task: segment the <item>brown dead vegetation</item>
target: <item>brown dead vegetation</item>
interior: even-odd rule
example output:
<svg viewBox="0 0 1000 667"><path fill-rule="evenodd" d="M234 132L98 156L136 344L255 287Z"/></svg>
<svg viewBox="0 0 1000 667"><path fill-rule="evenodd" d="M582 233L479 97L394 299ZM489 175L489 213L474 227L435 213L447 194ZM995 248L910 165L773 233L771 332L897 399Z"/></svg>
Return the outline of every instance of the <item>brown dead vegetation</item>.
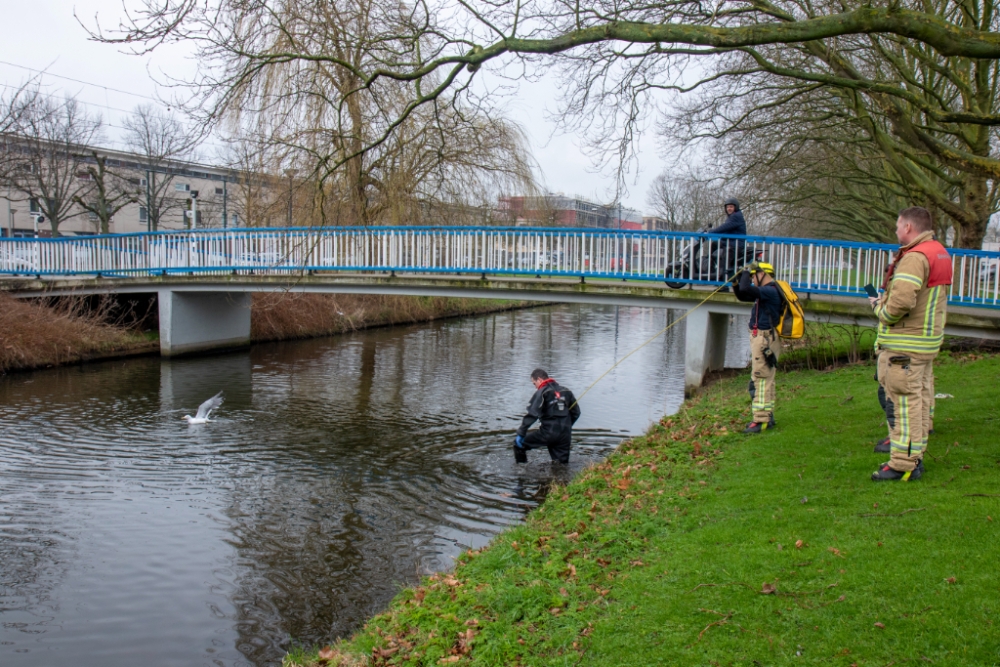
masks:
<svg viewBox="0 0 1000 667"><path fill-rule="evenodd" d="M432 297L418 297L387 295L344 295L289 293L260 293L253 296L251 320L251 339L256 342L324 336L377 326L423 322L443 318L504 310L524 306L520 302Z"/></svg>
<svg viewBox="0 0 1000 667"><path fill-rule="evenodd" d="M63 299L50 305L34 300L21 300L0 292L0 372L70 363L111 354L139 351L153 345L139 334L124 327L108 323L108 306L92 308L82 299Z"/></svg>

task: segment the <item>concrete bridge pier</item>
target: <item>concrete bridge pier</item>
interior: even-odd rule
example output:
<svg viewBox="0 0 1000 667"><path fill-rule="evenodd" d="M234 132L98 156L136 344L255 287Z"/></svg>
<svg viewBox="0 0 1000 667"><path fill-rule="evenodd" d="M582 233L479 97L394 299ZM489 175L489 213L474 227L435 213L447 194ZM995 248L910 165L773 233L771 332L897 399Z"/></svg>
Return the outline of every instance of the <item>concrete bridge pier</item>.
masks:
<svg viewBox="0 0 1000 667"><path fill-rule="evenodd" d="M162 290L158 291L159 325L161 356L169 357L193 353L239 348L250 345L251 292L242 291L230 292Z"/></svg>
<svg viewBox="0 0 1000 667"><path fill-rule="evenodd" d="M692 397L701 386L707 371L720 370L724 368L727 338L730 314L723 312L713 312L706 307L702 307L689 312L685 320L686 327L685 340L686 345L685 356L685 397Z"/></svg>

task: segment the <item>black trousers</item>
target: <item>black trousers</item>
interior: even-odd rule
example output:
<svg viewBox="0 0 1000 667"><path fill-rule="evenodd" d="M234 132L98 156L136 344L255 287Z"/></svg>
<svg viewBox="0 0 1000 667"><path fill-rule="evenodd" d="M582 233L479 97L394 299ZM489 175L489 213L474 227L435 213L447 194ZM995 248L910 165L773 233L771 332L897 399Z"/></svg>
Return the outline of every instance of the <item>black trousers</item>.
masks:
<svg viewBox="0 0 1000 667"><path fill-rule="evenodd" d="M540 428L528 432L522 440L525 450L547 447L552 460L561 463L568 463L571 446L571 429L553 430Z"/></svg>

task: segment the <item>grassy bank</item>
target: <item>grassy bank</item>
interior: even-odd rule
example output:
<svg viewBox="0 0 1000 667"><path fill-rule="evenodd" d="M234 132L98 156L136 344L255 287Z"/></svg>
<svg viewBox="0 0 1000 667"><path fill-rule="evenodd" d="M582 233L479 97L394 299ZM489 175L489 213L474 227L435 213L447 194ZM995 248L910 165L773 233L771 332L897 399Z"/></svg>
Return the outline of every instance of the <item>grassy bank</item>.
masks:
<svg viewBox="0 0 1000 667"><path fill-rule="evenodd" d="M917 482L874 484L868 476L884 458L870 449L884 431L870 365L861 364L827 372L798 370L779 377L778 430L754 437L738 433L746 419L746 375L718 382L682 409L548 497L524 524L504 532L485 550L464 554L455 572L428 577L420 586L402 591L388 611L372 620L355 637L319 651L292 653L285 663L297 665L827 665L1000 665L1000 576L996 548L1000 513L997 381L1000 377L999 356L963 353L942 356L937 372L937 391L955 395L939 401L925 477Z"/></svg>
<svg viewBox="0 0 1000 667"><path fill-rule="evenodd" d="M145 353L156 353L159 349L156 330L145 331L133 325L124 325L119 310L106 303L80 299L64 299L48 304L32 300L21 300L0 292L0 372L30 369ZM370 327L431 321L436 319L493 312L523 307L525 303L498 300L366 295L342 295L275 293L253 295L251 318L251 341L256 342L297 339L333 335ZM148 322L148 317L131 321Z"/></svg>

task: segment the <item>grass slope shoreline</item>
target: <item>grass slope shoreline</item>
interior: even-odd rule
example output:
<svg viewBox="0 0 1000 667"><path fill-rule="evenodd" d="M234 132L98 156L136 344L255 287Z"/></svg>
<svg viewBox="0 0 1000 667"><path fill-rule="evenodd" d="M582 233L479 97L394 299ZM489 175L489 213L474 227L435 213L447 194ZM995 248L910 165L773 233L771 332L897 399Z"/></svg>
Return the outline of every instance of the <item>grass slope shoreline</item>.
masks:
<svg viewBox="0 0 1000 667"><path fill-rule="evenodd" d="M1000 569L998 563L1000 424L1000 355L945 352L937 367L937 391L955 395L939 402L924 478L916 482L875 484L867 478L883 459L872 453L873 441L885 434L869 363L828 371L798 370L780 377L777 431L749 437L738 433L746 418L746 374L718 381L682 408L561 489L555 489L525 523L499 534L486 549L464 553L453 573L434 575L401 592L389 607L351 638L320 650L297 650L286 656L285 665L830 665L848 667L899 665L1000 665Z"/></svg>
<svg viewBox="0 0 1000 667"><path fill-rule="evenodd" d="M81 299L62 300L50 305L16 299L0 292L0 372L28 370L98 360L159 353L159 344L156 333L108 323L114 317L109 306L99 304L96 308ZM524 302L498 300L364 295L336 295L283 293L265 294L253 294L251 317L251 341L261 342L321 337L374 327L427 322L439 319L496 312L526 307Z"/></svg>

